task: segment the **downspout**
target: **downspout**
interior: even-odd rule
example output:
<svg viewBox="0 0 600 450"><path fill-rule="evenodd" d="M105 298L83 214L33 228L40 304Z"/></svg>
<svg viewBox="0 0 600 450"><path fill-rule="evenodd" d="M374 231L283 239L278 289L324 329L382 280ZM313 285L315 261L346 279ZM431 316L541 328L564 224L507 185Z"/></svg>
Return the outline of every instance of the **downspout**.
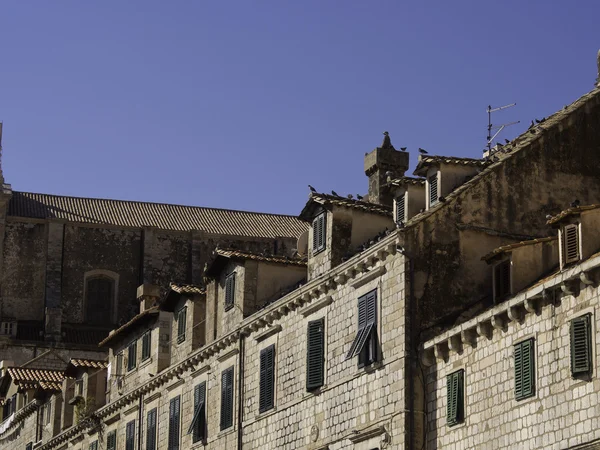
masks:
<svg viewBox="0 0 600 450"><path fill-rule="evenodd" d="M238 409L238 450L242 450L242 444L243 432L242 428L243 416L243 401L244 359L245 348L244 345L245 342L243 332L240 332L239 343L239 350L238 373L238 397L237 401Z"/></svg>
<svg viewBox="0 0 600 450"><path fill-rule="evenodd" d="M137 448L142 450L142 435L143 435L142 431L143 409L143 402L144 394L142 393L139 398L139 402L138 421L138 444Z"/></svg>
<svg viewBox="0 0 600 450"><path fill-rule="evenodd" d="M409 278L409 323L408 330L410 342L407 347L409 354L407 358L409 362L407 370L409 383L408 388L408 393L409 401L408 405L409 423L409 450L415 450L415 426L414 407L415 401L414 397L415 393L415 384L414 375L415 373L413 364L416 364L414 352L414 346L416 312L414 290L414 266L412 258L408 258Z"/></svg>

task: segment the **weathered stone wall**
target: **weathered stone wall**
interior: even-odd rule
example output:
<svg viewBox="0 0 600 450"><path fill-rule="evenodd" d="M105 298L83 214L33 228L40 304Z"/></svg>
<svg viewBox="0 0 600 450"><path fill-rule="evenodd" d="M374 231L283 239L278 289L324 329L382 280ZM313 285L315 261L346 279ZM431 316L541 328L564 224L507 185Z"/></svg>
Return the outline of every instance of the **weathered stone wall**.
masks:
<svg viewBox="0 0 600 450"><path fill-rule="evenodd" d="M542 448L568 448L600 438L600 432L595 425L600 417L600 385L597 378L600 353L600 320L598 316L599 288L582 286L581 294L565 296L556 305L548 304L535 313L527 313L522 323L511 320L504 329L494 329L491 338L479 337L475 347L465 344L461 353L450 352L447 362L438 358L433 366L425 370L427 385L427 449L476 448L480 449L509 448L535 449ZM591 379L574 379L570 370L570 320L588 312L592 314L593 330L593 374ZM519 401L515 400L514 361L514 344L529 337L535 338L535 396ZM464 368L465 422L449 428L446 419L446 375Z"/></svg>

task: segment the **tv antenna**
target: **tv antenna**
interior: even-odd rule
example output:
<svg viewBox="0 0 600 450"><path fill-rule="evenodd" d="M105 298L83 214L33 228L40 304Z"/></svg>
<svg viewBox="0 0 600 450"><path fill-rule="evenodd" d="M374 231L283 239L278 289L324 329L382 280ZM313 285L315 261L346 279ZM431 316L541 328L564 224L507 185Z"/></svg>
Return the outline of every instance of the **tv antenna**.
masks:
<svg viewBox="0 0 600 450"><path fill-rule="evenodd" d="M493 139L494 140L502 130L508 126L520 123L519 121L512 122L496 126L493 125L491 119L492 113L515 106L516 106L516 102L511 104L495 108L493 108L489 104L487 108L488 118L488 123L487 146L488 152L491 152ZM498 129L493 136L492 135L492 131Z"/></svg>

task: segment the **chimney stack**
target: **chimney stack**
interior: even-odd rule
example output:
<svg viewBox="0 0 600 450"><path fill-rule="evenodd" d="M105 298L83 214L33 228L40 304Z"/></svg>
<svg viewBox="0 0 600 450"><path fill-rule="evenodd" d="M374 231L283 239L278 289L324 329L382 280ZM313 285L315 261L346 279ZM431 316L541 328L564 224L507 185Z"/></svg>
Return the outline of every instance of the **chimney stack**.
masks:
<svg viewBox="0 0 600 450"><path fill-rule="evenodd" d="M141 313L148 309L157 304L160 297L160 288L159 286L147 283L144 283L137 288L137 297L140 303L140 313Z"/></svg>
<svg viewBox="0 0 600 450"><path fill-rule="evenodd" d="M374 203L390 206L393 204L393 196L388 186L388 178L393 179L403 177L409 166L409 154L404 151L397 151L393 146L388 132L384 132L384 139L382 145L371 152L365 155L364 164L365 173L369 178L369 182L368 201Z"/></svg>

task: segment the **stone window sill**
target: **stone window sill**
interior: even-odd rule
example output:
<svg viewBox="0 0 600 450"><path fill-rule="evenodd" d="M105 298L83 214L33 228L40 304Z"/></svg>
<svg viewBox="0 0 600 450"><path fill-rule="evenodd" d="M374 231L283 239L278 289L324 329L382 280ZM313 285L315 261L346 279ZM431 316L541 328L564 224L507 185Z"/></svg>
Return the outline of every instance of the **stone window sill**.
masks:
<svg viewBox="0 0 600 450"><path fill-rule="evenodd" d="M256 415L255 419L258 420L265 418L277 412L277 408L275 405L274 407L268 410L263 412Z"/></svg>
<svg viewBox="0 0 600 450"><path fill-rule="evenodd" d="M151 364L153 360L153 358L152 357L148 357L148 358L140 362L138 369L141 369Z"/></svg>
<svg viewBox="0 0 600 450"><path fill-rule="evenodd" d="M222 431L221 431L217 434L217 438L219 439L223 437L233 433L236 432L235 426L232 425L232 426Z"/></svg>

